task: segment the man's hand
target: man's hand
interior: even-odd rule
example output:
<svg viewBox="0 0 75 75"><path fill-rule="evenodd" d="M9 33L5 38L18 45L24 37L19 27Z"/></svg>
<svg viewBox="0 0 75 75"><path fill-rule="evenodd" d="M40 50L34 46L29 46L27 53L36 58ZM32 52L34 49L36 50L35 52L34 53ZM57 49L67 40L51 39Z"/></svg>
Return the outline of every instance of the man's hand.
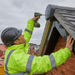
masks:
<svg viewBox="0 0 75 75"><path fill-rule="evenodd" d="M33 17L32 20L34 20L34 21L39 19L41 17L37 16L39 17Z"/></svg>
<svg viewBox="0 0 75 75"><path fill-rule="evenodd" d="M73 47L74 41L73 39L72 41L72 37L70 35L67 37L66 46L71 52Z"/></svg>

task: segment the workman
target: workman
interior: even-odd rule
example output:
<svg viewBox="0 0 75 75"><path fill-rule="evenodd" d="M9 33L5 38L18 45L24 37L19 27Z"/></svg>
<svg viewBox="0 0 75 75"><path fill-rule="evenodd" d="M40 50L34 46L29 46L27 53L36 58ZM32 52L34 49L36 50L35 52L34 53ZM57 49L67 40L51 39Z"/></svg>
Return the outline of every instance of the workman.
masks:
<svg viewBox="0 0 75 75"><path fill-rule="evenodd" d="M7 46L7 49L5 53L5 57L4 61L5 65L4 67L5 71L5 75L33 75L33 73L46 73L46 72L51 70L51 69L60 65L66 61L67 59L67 58L71 57L72 45L73 47L74 40L71 39L73 38L69 35L67 38L66 47L64 49L60 49L60 50L54 53L52 53L49 55L39 56L35 56L28 54L29 46L28 41L29 43L34 27L35 20L39 18L40 17L33 17L32 19L28 20L27 26L22 36L22 30L18 30L18 29L13 27L9 27L3 30L1 34L1 38L3 43L4 43L5 46Z"/></svg>

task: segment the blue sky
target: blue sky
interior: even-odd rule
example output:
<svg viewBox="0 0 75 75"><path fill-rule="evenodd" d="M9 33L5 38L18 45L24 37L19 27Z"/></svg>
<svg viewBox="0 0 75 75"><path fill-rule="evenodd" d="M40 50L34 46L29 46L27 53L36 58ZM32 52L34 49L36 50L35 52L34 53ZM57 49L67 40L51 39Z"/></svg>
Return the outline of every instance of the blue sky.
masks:
<svg viewBox="0 0 75 75"><path fill-rule="evenodd" d="M27 24L27 21L34 16L34 12L39 12L43 14L45 13L45 10L48 4L58 5L61 6L74 7L75 9L75 1L73 0L0 0L0 36L2 31L2 30L8 27L16 27L16 28L24 30ZM34 30L31 38L30 43L34 43L39 44L41 43L41 41L43 34L46 22L45 18L43 15L39 21L40 25L41 23L41 27L39 28L34 28ZM1 40L0 38L0 43L2 43Z"/></svg>

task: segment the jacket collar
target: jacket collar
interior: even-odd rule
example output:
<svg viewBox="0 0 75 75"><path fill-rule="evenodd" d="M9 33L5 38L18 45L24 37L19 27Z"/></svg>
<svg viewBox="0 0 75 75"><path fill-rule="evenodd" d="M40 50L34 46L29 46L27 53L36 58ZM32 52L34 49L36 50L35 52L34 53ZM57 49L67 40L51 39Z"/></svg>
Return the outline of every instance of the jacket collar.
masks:
<svg viewBox="0 0 75 75"><path fill-rule="evenodd" d="M21 48L25 47L25 44L21 44L17 45L13 45L7 48L7 50L12 50Z"/></svg>

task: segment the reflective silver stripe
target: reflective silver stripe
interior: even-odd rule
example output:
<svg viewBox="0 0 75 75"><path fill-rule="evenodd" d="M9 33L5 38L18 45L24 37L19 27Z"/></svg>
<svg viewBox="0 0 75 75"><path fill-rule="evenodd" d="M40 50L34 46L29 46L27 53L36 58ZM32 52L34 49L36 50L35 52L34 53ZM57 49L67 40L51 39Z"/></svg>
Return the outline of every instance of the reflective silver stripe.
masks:
<svg viewBox="0 0 75 75"><path fill-rule="evenodd" d="M6 61L5 66L7 74L8 72L8 67L7 66L9 58L11 54L14 50L11 50L8 55Z"/></svg>
<svg viewBox="0 0 75 75"><path fill-rule="evenodd" d="M52 68L56 67L56 64L54 56L51 54L50 53L49 57L51 64Z"/></svg>
<svg viewBox="0 0 75 75"><path fill-rule="evenodd" d="M9 74L5 73L5 75L20 75L29 74L27 73L20 72L20 73L13 74Z"/></svg>
<svg viewBox="0 0 75 75"><path fill-rule="evenodd" d="M32 34L32 31L31 31L27 29L24 30L28 32L31 34Z"/></svg>
<svg viewBox="0 0 75 75"><path fill-rule="evenodd" d="M30 55L27 63L26 70L27 72L31 72L31 67L34 56Z"/></svg>
<svg viewBox="0 0 75 75"><path fill-rule="evenodd" d="M32 73L35 74L44 75L44 73Z"/></svg>
<svg viewBox="0 0 75 75"><path fill-rule="evenodd" d="M5 75L21 75L28 74L28 72L22 72L14 74L9 74L8 71L8 66L7 68L8 61L10 56L14 50L11 50L8 55L6 61L5 66L6 72L5 70Z"/></svg>

